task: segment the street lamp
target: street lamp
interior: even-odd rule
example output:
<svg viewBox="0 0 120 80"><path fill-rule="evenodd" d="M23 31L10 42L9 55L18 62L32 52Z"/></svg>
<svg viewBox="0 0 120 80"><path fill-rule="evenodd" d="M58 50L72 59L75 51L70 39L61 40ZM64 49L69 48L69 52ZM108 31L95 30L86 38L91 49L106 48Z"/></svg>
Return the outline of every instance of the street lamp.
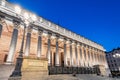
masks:
<svg viewBox="0 0 120 80"><path fill-rule="evenodd" d="M23 15L21 15L21 12L22 11L21 9L20 6L15 6L15 12L18 18L20 18L20 20L23 23L24 29L23 29L23 38L22 38L21 48L20 49L19 55L17 59L16 64L14 71L12 72L12 74L10 75L10 77L19 77L20 78L23 75L21 74L22 62L23 62L23 48L24 48L25 30L26 28L31 22L33 22L37 20L37 18L36 15L32 14L31 17L30 14L27 13L26 11ZM8 80L13 80L10 78ZM31 19L32 21L28 20ZM23 16L21 17L21 16Z"/></svg>
<svg viewBox="0 0 120 80"><path fill-rule="evenodd" d="M24 27L23 34L23 36L20 50L19 55L16 62L15 68L11 75L9 76L12 77L20 77L21 75L21 70L23 59L23 49L24 45L25 31L26 25L23 20ZM18 16L19 16L21 12L21 8L19 6L15 6L15 11ZM8 79L11 80L11 78ZM22 20L22 19L21 18L21 20Z"/></svg>

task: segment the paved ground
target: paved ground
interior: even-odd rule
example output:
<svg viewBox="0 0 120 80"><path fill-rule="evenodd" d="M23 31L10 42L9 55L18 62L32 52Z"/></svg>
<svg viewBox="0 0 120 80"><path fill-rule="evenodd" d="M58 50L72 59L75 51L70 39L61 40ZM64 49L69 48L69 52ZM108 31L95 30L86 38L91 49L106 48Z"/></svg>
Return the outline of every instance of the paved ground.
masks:
<svg viewBox="0 0 120 80"><path fill-rule="evenodd" d="M74 77L71 75L51 75L47 77L41 77L43 78L39 80L120 80L120 79L116 78L111 78L98 76L94 75L86 74L78 74L80 75L76 75L76 77ZM14 69L14 66L12 65L7 66L5 65L0 65L0 80L8 80L8 78ZM33 80L35 80L34 78Z"/></svg>

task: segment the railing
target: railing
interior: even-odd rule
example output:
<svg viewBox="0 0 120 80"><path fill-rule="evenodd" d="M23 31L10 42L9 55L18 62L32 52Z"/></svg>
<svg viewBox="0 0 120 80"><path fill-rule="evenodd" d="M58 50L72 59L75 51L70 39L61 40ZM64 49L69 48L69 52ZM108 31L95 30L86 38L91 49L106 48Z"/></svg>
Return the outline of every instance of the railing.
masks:
<svg viewBox="0 0 120 80"><path fill-rule="evenodd" d="M104 51L105 49L100 45L96 43L91 41L92 40L85 39L85 38L70 31L64 28L60 27L60 26L53 23L49 21L44 19L41 17L37 16L37 20L38 19L35 23L39 26L43 26L42 27L50 30L56 33L58 33L62 35L66 35L64 36L71 38L80 42L88 45L101 50ZM2 8L8 9L6 11L6 13L10 13L10 11L12 16L16 16L15 13L16 15L14 7L16 5L11 4L6 1L2 0L0 0L0 7L1 9L0 10L4 10ZM22 9L21 14L24 14L22 13L26 12L30 14L34 14L24 9ZM22 17L23 17L23 15L19 15Z"/></svg>

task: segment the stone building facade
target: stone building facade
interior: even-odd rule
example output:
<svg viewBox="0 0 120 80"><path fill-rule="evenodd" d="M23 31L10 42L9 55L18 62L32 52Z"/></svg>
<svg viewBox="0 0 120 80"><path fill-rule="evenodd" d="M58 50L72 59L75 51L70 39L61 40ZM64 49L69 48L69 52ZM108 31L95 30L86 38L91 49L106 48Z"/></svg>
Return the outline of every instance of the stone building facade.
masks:
<svg viewBox="0 0 120 80"><path fill-rule="evenodd" d="M120 77L120 48L116 48L118 49L113 49L112 51L108 52L106 52L106 56L109 68L112 75L115 76L119 75Z"/></svg>
<svg viewBox="0 0 120 80"><path fill-rule="evenodd" d="M51 22L39 16L35 17L34 15L34 18L38 19L35 21L30 17L28 19L28 14L29 16L33 15L34 14L22 8L20 14L17 13L20 11L15 12L15 5L13 4L11 4L4 0L0 0L0 64L14 64L16 61L16 59L19 54L21 43L23 35L23 30L26 25L25 32L26 30L24 48L24 54L22 54L26 57L30 57L35 58L35 57L40 58L47 58L48 60L48 65L54 67L54 66L59 67L76 67L91 68L95 65L102 65L106 67L104 68L107 68L106 57L104 52L105 50L102 46L94 42L74 33Z"/></svg>

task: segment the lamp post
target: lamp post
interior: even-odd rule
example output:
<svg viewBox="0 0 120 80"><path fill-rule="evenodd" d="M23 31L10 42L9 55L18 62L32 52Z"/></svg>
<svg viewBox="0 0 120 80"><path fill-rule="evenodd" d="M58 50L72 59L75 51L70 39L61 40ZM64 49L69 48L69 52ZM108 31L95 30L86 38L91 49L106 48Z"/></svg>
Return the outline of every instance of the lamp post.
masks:
<svg viewBox="0 0 120 80"><path fill-rule="evenodd" d="M20 77L21 75L21 70L23 59L23 52L24 42L25 34L26 24L23 22L24 27L23 32L23 36L20 50L19 55L16 62L15 68L11 75L9 76L12 77ZM21 10L21 8L17 6L16 5L15 10L18 16L20 14ZM10 78L7 80L11 80L11 78Z"/></svg>
<svg viewBox="0 0 120 80"><path fill-rule="evenodd" d="M33 22L37 20L37 19L36 15L32 14L29 16L29 15L26 11L23 16L22 14L23 17L21 17L20 13L21 15L21 8L19 6L15 6L15 10L16 14L20 19L21 22L19 23L23 23L24 28L23 29L23 36L20 50L19 55L17 59L15 68L11 75L10 74L10 78L7 80L13 80L13 78L17 78L14 80L20 80L22 75L21 73L23 73L21 71L23 59L23 55L24 41L26 31L25 33L26 29L26 27L30 27L28 25ZM33 21L30 21L31 20Z"/></svg>

